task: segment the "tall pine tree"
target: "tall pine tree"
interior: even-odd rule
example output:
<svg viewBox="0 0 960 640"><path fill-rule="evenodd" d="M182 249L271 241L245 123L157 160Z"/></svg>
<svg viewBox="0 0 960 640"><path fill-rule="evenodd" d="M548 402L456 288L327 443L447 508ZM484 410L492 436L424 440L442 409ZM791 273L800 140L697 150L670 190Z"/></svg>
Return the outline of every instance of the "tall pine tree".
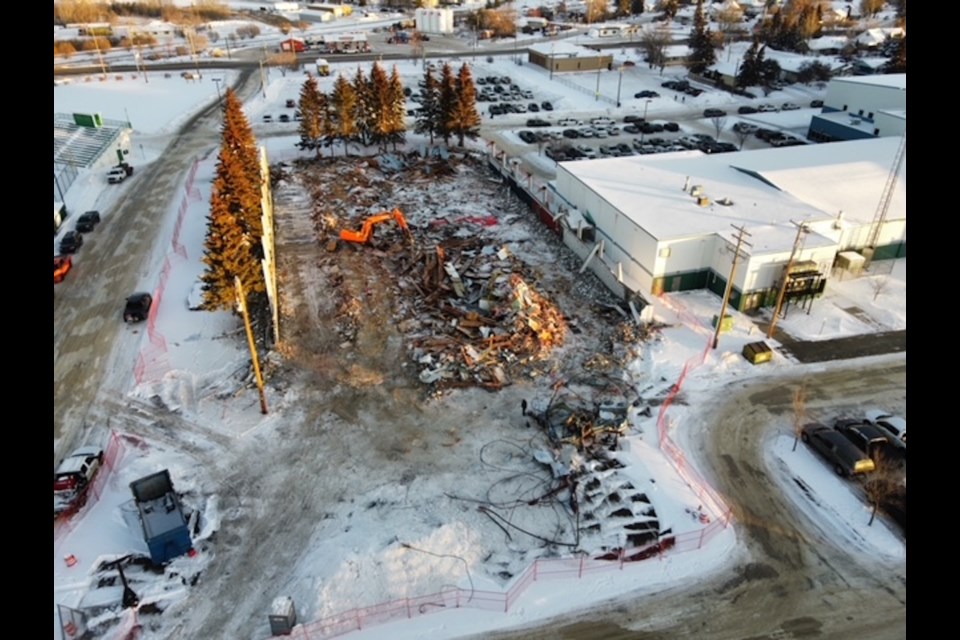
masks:
<svg viewBox="0 0 960 640"><path fill-rule="evenodd" d="M211 198L211 207L203 257L206 268L202 277L204 292L204 306L208 309L235 309L234 277L239 276L248 294L262 294L266 289L260 261L262 257L262 225L261 178L258 148L240 102L232 90L228 90L226 95L220 148Z"/></svg>
<svg viewBox="0 0 960 640"><path fill-rule="evenodd" d="M414 132L429 135L430 144L434 144L434 136L440 134L440 125L442 115L440 111L440 90L438 82L433 74L433 70L428 67L425 72L423 80L419 83L421 96L420 101L420 110L415 121Z"/></svg>
<svg viewBox="0 0 960 640"><path fill-rule="evenodd" d="M702 74L717 61L712 40L712 34L703 11L703 0L697 0L694 16L694 26L690 37L689 46L691 51L690 58L687 63L687 68L693 73Z"/></svg>
<svg viewBox="0 0 960 640"><path fill-rule="evenodd" d="M301 119L299 125L299 131L302 141L314 144L318 156L321 152L321 144L327 133L327 108L325 95L320 92L316 78L310 75L301 87L299 102L299 109L301 113Z"/></svg>
<svg viewBox="0 0 960 640"><path fill-rule="evenodd" d="M353 86L344 76L339 75L334 83L334 87L329 99L331 135L333 139L342 141L344 146L344 154L349 155L348 143L357 138L358 133L356 120L357 104L357 97Z"/></svg>
<svg viewBox="0 0 960 640"><path fill-rule="evenodd" d="M445 63L441 70L441 76L439 84L439 110L440 117L438 121L439 126L437 132L443 139L445 144L449 144L450 136L454 133L453 129L455 113L457 106L457 93L456 78L449 63Z"/></svg>
<svg viewBox="0 0 960 640"><path fill-rule="evenodd" d="M450 131L458 136L458 146L463 147L465 138L476 139L479 134L481 119L476 107L476 91L471 71L468 65L464 62L459 71L455 82L456 94L456 99L449 123Z"/></svg>
<svg viewBox="0 0 960 640"><path fill-rule="evenodd" d="M390 92L389 78L379 62L374 62L372 68L368 84L369 88L369 112L372 116L368 126L370 142L376 144L381 152L385 151L390 137L392 114L392 108Z"/></svg>
<svg viewBox="0 0 960 640"><path fill-rule="evenodd" d="M354 93L354 110L353 117L356 131L355 137L364 147L372 142L376 119L376 108L372 93L372 83L367 78L362 68L358 66L352 85Z"/></svg>
<svg viewBox="0 0 960 640"><path fill-rule="evenodd" d="M396 64L392 69L389 81L390 122L387 131L387 140L392 144L395 151L398 144L404 143L406 138L406 101L403 83Z"/></svg>

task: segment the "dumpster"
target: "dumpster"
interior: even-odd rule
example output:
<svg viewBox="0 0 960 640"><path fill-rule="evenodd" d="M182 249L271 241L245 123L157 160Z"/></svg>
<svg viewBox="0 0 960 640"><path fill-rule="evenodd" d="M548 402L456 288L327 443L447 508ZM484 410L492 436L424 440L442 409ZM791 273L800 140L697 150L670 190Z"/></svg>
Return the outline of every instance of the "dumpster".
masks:
<svg viewBox="0 0 960 640"><path fill-rule="evenodd" d="M749 343L743 347L742 354L746 359L754 365L770 361L772 359L773 351L764 341Z"/></svg>
<svg viewBox="0 0 960 640"><path fill-rule="evenodd" d="M269 617L270 627L272 635L290 635L296 623L296 614L293 599L284 595L273 600Z"/></svg>

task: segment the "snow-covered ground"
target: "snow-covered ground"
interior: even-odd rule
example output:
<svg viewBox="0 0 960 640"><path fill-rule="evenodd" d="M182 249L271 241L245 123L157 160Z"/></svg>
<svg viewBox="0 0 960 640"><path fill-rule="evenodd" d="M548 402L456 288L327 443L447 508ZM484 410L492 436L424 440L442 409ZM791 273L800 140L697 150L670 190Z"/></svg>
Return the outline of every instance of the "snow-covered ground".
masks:
<svg viewBox="0 0 960 640"><path fill-rule="evenodd" d="M129 367L125 392L135 398L161 397L166 405L211 430L212 436L241 440L275 430L283 419L281 396L272 390L270 401L282 409L262 417L255 388L232 385L232 372L245 366L247 351L231 314L188 311L186 304L202 266L200 259L215 154L197 160L195 175L170 196L169 212L146 285L165 284L156 326L165 338L165 353L156 358L145 331L138 353L114 354L118 363ZM703 502L658 447L654 418L631 415L631 435L623 440L622 458L637 487L650 493L662 521L672 523L677 534L710 530L715 534L697 550L677 550L658 559L582 578L539 580L525 589L507 614L461 608L356 632L354 638L445 638L534 621L569 610L570 601L600 600L634 589L652 589L679 584L737 559L735 529L716 527L723 506ZM296 605L309 619L404 596L427 595L448 587L503 593L504 587L485 578L479 535L460 523L444 523L426 536L415 514L394 510L390 523L402 540L405 531L421 532L405 552L360 544L341 538L316 543L315 552L303 557L290 584L314 584L315 601L303 593ZM204 513L196 536L197 556L177 559L168 570L192 576L202 572L218 542L208 542L220 519L217 495L203 495L203 470L194 465L189 442L178 448L167 441L123 442L123 456L110 474L102 495L54 535L54 602L73 607L89 606L93 568L102 560L147 551L131 503L129 482L159 469L170 469L176 489L191 496L189 506ZM151 72L148 83L140 79L75 82L55 88L54 112L96 112L133 123L135 163L146 164L161 153L169 134L189 115L217 98L217 76L230 83L230 73L207 73L199 83ZM791 424L775 425L768 454L784 491L825 528L854 545L898 560L906 554L902 538L880 521L866 528L869 510L833 472L803 446L794 451ZM862 277L833 278L809 315L795 309L778 325L798 338L812 340L906 328L906 259L880 264ZM706 291L670 294L654 302L656 320L670 325L628 369L674 382L686 364L700 361L710 335L710 318L718 312L719 299ZM708 394L717 381L786 372L798 365L778 356L760 370L739 357L743 344L763 338L750 319L734 312L735 327L685 380L686 395ZM282 113L284 99L297 96L303 75L272 72L267 90L247 104L248 115L273 161L297 157L295 124L262 124L263 113ZM546 83L542 72L504 60L477 65L541 88L564 110L583 111L598 107L594 98L564 83ZM98 207L108 219L115 191L102 191L102 176L83 173L65 197L74 211ZM183 599L190 587L161 581L138 583L143 601ZM376 517L354 519L352 541L382 537ZM659 87L660 78L636 66L629 95L639 87ZM801 475L824 501L813 506L788 478ZM648 108L653 115L675 113L678 104L668 98ZM400 68L413 86L423 70L417 64L403 63ZM146 352L152 364L136 383L135 362ZM604 95L616 93L616 73L602 75ZM725 104L726 94L716 94L695 108ZM843 310L856 305L871 319L867 323ZM176 229L184 252L173 250ZM61 637L55 605L54 638ZM69 568L63 560L69 554L79 561ZM699 520L698 507L708 514L709 523ZM465 475L463 492L470 490L470 478ZM679 419L690 408L676 408Z"/></svg>

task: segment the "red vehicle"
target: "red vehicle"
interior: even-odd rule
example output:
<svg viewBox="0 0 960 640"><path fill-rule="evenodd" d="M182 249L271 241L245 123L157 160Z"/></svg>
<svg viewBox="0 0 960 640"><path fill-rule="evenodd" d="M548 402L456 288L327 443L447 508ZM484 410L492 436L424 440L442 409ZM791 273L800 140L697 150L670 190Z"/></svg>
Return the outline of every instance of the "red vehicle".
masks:
<svg viewBox="0 0 960 640"><path fill-rule="evenodd" d="M53 279L55 284L63 281L66 275L72 268L72 259L70 256L56 255L54 258L54 270Z"/></svg>
<svg viewBox="0 0 960 640"><path fill-rule="evenodd" d="M81 447L62 460L54 475L54 512L55 516L75 506L80 506L85 502L87 490L101 468L103 460L103 450L96 447Z"/></svg>

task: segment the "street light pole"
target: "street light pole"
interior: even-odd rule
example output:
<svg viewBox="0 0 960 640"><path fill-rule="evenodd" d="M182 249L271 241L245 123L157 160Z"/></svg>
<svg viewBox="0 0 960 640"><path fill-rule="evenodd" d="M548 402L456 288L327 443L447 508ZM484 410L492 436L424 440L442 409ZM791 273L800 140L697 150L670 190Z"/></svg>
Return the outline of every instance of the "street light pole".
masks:
<svg viewBox="0 0 960 640"><path fill-rule="evenodd" d="M223 107L222 96L220 88L220 84L223 78L214 77L212 79L216 86L218 95L218 105L221 112L221 117L223 114Z"/></svg>
<svg viewBox="0 0 960 640"><path fill-rule="evenodd" d="M618 82L617 95L616 104L618 108L621 106L621 100L620 102L621 94L622 78L623 70L623 66L621 65L618 70L619 71Z"/></svg>
<svg viewBox="0 0 960 640"><path fill-rule="evenodd" d="M645 101L645 105L642 122L642 127L646 127L646 121L647 113L649 105L652 101L650 98ZM641 145L644 141L645 137L645 128L641 128Z"/></svg>

